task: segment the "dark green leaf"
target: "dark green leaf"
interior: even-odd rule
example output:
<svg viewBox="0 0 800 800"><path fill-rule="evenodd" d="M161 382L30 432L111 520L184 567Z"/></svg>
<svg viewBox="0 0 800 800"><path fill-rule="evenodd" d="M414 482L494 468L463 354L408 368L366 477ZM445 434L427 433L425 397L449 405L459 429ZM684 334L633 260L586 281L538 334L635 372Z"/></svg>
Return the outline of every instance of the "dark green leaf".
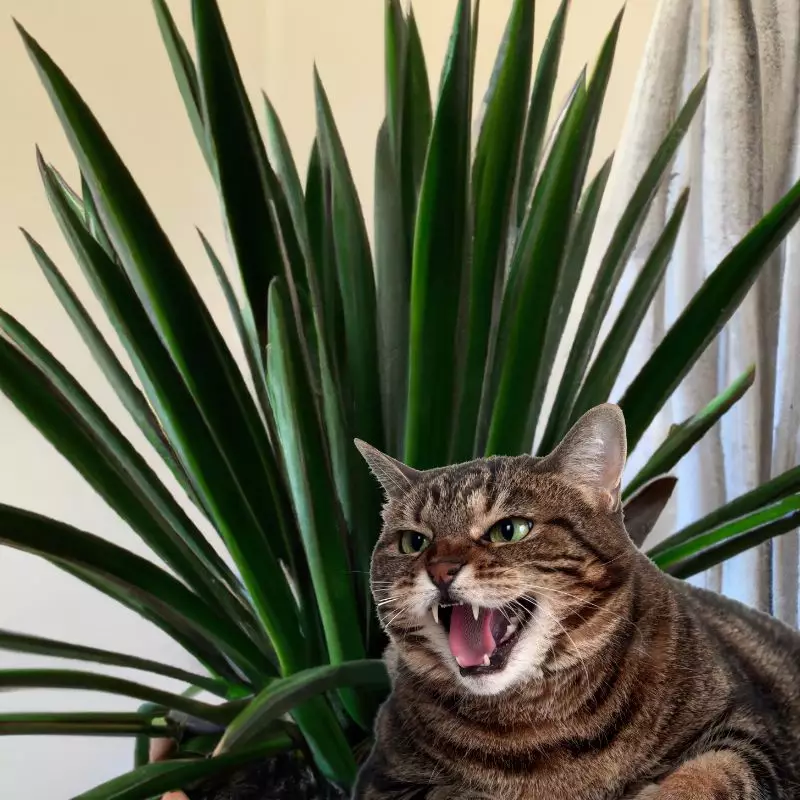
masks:
<svg viewBox="0 0 800 800"><path fill-rule="evenodd" d="M566 22L569 5L569 0L562 0L554 17L540 56L529 105L518 179L516 222L518 228L522 226L535 187L540 155L551 108L553 92L558 72Z"/></svg>
<svg viewBox="0 0 800 800"><path fill-rule="evenodd" d="M272 672L269 664L256 647L240 629L232 625L203 599L188 589L179 581L151 562L87 532L27 511L0 504L0 544L38 555L58 564L62 563L120 587L155 613L176 616L228 654L257 683L263 683L263 677Z"/></svg>
<svg viewBox="0 0 800 800"><path fill-rule="evenodd" d="M371 442L384 440L383 434L377 354L377 329L375 283L368 237L360 204L343 145L336 127L331 108L319 76L315 70L315 85L318 138L323 163L331 178L331 219L336 269L343 313L348 383L353 391L346 413L352 433Z"/></svg>
<svg viewBox="0 0 800 800"><path fill-rule="evenodd" d="M690 577L731 558L774 537L800 527L800 495L795 494L748 515L726 523L711 530L663 549L656 555L651 556L658 566L676 577L683 578Z"/></svg>
<svg viewBox="0 0 800 800"><path fill-rule="evenodd" d="M0 649L31 654L92 662L146 671L198 686L221 696L226 696L227 686L224 682L207 676L199 675L165 664L136 656L30 635L0 629Z"/></svg>
<svg viewBox="0 0 800 800"><path fill-rule="evenodd" d="M582 381L591 356L604 318L612 300L614 292L655 197L659 186L704 96L708 76L704 76L690 94L669 131L645 170L621 216L600 264L571 347L541 446L544 451L550 451L566 432L576 392Z"/></svg>
<svg viewBox="0 0 800 800"><path fill-rule="evenodd" d="M186 111L202 153L213 172L213 160L209 150L203 117L202 100L195 66L189 51L175 24L165 0L152 0L159 28Z"/></svg>
<svg viewBox="0 0 800 800"><path fill-rule="evenodd" d="M266 153L221 16L217 2L213 0L193 0L192 7L197 52L199 87L209 146L213 156L217 181L228 227L256 328L258 341L264 344L266 332L266 300L270 280L283 272L283 261L278 237L271 214Z"/></svg>
<svg viewBox="0 0 800 800"><path fill-rule="evenodd" d="M500 299L505 271L508 230L511 217L527 95L531 77L534 22L534 4L528 0L515 0L497 56L489 88L484 101L484 116L480 131L472 173L473 214L472 227L473 234L471 265L469 279L465 364L461 385L455 436L450 460L458 462L475 457L475 436L492 325Z"/></svg>
<svg viewBox="0 0 800 800"><path fill-rule="evenodd" d="M131 681L115 677L89 672L74 670L40 669L9 669L0 671L0 691L27 689L73 689L104 692L145 700L187 713L204 720L226 724L231 721L231 709L224 705L215 706Z"/></svg>
<svg viewBox="0 0 800 800"><path fill-rule="evenodd" d="M625 489L622 497L627 497L652 478L673 468L681 459L751 387L755 379L756 370L754 364L716 397L703 409L677 425L672 426L665 440L654 453Z"/></svg>
<svg viewBox="0 0 800 800"><path fill-rule="evenodd" d="M760 486L721 506L648 550L647 555L654 558L664 551L728 522L750 514L774 502L800 491L800 465L768 481Z"/></svg>
<svg viewBox="0 0 800 800"><path fill-rule="evenodd" d="M291 749L294 743L287 733L279 733L239 752L207 759L177 759L146 765L109 781L77 796L72 800L149 800L166 792L188 786L204 778L224 774L246 764L267 758L277 753Z"/></svg>
<svg viewBox="0 0 800 800"><path fill-rule="evenodd" d="M176 729L167 719L155 719L149 715L134 713L34 713L0 714L0 735L43 735L117 736L170 737ZM0 672L0 688L2 685L2 672Z"/></svg>
<svg viewBox="0 0 800 800"><path fill-rule="evenodd" d="M757 278L761 267L796 223L800 214L800 182L798 182L730 252L707 278L627 389L620 402L625 415L629 445L633 449L667 399L733 314Z"/></svg>
<svg viewBox="0 0 800 800"><path fill-rule="evenodd" d="M107 343L78 298L43 248L23 229L24 235L45 277L83 339L98 366L111 384L120 400L139 428L187 493L201 509L202 506L175 455L149 403Z"/></svg>
<svg viewBox="0 0 800 800"><path fill-rule="evenodd" d="M687 206L689 193L687 188L679 197L672 212L639 273L616 319L599 350L574 403L570 426L584 413L595 406L607 401L624 363L635 337L669 265ZM671 465L648 476L653 477L670 469Z"/></svg>
<svg viewBox="0 0 800 800"><path fill-rule="evenodd" d="M220 744L220 752L236 751L259 739L265 727L299 704L321 693L345 687L376 687L387 690L388 682L385 665L379 660L363 660L341 664L312 668L275 682L266 690L257 695L229 726Z"/></svg>
<svg viewBox="0 0 800 800"><path fill-rule="evenodd" d="M237 580L148 465L88 394L56 359L14 318L0 310L0 330L7 339L0 338L0 388L19 409L75 467L87 481L119 515L131 525L135 532L195 590L212 596L233 622L252 627L255 623L251 610L236 593L241 591Z"/></svg>
<svg viewBox="0 0 800 800"><path fill-rule="evenodd" d="M440 91L421 186L413 253L409 358L409 385L406 423L404 460L420 469L447 464L451 440L456 399L458 354L456 331L459 309L458 299L464 270L467 223L470 145L471 24L469 0L460 0L440 83Z"/></svg>
<svg viewBox="0 0 800 800"><path fill-rule="evenodd" d="M587 93L583 83L579 82L543 172L510 265L509 278L503 297L497 345L491 366L492 379L483 400L484 409L491 415L485 450L486 455L521 452L525 446L523 438L529 424L530 402L538 368L538 348L543 344L551 302L558 280L558 267L563 257L570 226L581 188L577 173L587 105Z"/></svg>

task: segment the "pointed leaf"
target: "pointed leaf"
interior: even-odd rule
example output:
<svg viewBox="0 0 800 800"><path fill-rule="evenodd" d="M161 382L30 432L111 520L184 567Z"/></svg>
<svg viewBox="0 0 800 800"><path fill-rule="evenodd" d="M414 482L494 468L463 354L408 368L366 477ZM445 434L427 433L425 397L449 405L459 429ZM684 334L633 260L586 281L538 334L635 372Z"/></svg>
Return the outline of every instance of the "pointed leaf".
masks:
<svg viewBox="0 0 800 800"><path fill-rule="evenodd" d="M521 227L534 190L542 146L551 108L553 92L558 72L566 22L570 0L562 0L554 17L540 56L529 103L524 135L524 143L520 162L517 195L516 225Z"/></svg>
<svg viewBox="0 0 800 800"><path fill-rule="evenodd" d="M219 746L219 752L238 751L260 738L265 727L300 703L321 693L349 686L388 689L388 683L385 665L379 660L362 660L342 664L311 668L276 682L256 696L229 726Z"/></svg>
<svg viewBox="0 0 800 800"><path fill-rule="evenodd" d="M10 669L0 671L0 691L27 689L73 689L104 692L145 700L178 710L211 722L228 723L231 718L231 709L224 705L214 706L176 694L157 689L132 681L96 673L73 670L41 669Z"/></svg>
<svg viewBox="0 0 800 800"><path fill-rule="evenodd" d="M226 685L218 680L144 658L66 642L0 629L0 649L37 655L85 661L146 671L198 686L225 697Z"/></svg>
<svg viewBox="0 0 800 800"><path fill-rule="evenodd" d="M34 713L0 714L0 736L40 735L121 736L139 736L159 738L175 735L177 729L166 719L156 719L151 715L132 713L95 713Z"/></svg>
<svg viewBox="0 0 800 800"><path fill-rule="evenodd" d="M501 294L506 262L506 248L516 182L526 99L531 78L534 23L534 4L528 0L515 0L497 56L489 88L484 101L484 113L472 171L473 214L473 238L468 297L466 359L462 380L454 444L450 459L457 462L473 458L475 454L475 434L492 325Z"/></svg>
<svg viewBox="0 0 800 800"><path fill-rule="evenodd" d="M800 527L800 495L795 494L746 516L734 520L692 538L662 549L658 554L651 556L658 566L676 577L685 578L694 575L779 535Z"/></svg>
<svg viewBox="0 0 800 800"><path fill-rule="evenodd" d="M748 390L754 383L756 371L754 364L740 376L728 387L716 397L703 409L672 428L664 441L624 490L623 498L635 492L637 488L657 475L672 469L680 460Z"/></svg>
<svg viewBox="0 0 800 800"><path fill-rule="evenodd" d="M205 601L164 570L149 561L98 537L73 527L30 512L0 504L0 544L10 546L90 573L125 589L154 611L160 607L177 615L230 655L241 668L258 682L272 671L269 664L255 646L241 630L232 625Z"/></svg>
<svg viewBox="0 0 800 800"><path fill-rule="evenodd" d="M637 333L667 270L681 226L689 197L689 190L685 189L680 195L671 214L640 271L616 319L599 350L580 390L574 404L569 426L590 409L607 401ZM671 469L671 465L648 477L652 477Z"/></svg>
<svg viewBox="0 0 800 800"><path fill-rule="evenodd" d="M566 432L576 392L583 379L605 316L622 273L646 219L662 179L673 159L704 96L707 79L706 74L690 94L665 138L646 168L619 220L599 267L576 332L541 445L543 451L550 451Z"/></svg>
<svg viewBox="0 0 800 800"><path fill-rule="evenodd" d="M452 434L456 386L458 301L464 269L467 222L470 145L471 22L469 0L459 0L447 55L440 83L440 91L421 186L413 253L409 358L409 380L405 440L405 461L419 469L447 464Z"/></svg>
<svg viewBox="0 0 800 800"><path fill-rule="evenodd" d="M629 445L633 449L667 399L736 310L757 278L761 267L796 223L800 215L800 182L798 182L732 250L706 279L625 392L619 403L625 414Z"/></svg>

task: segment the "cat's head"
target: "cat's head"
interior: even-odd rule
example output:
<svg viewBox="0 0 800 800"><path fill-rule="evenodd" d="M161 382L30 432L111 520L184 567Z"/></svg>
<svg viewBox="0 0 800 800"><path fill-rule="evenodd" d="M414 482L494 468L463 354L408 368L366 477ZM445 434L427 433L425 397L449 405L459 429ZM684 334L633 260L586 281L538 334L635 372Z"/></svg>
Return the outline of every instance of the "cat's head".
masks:
<svg viewBox="0 0 800 800"><path fill-rule="evenodd" d="M625 533L620 505L620 483L626 455L624 420L618 406L606 404L587 412L548 457L494 457L427 471L416 471L359 441L357 445L386 492L383 529L373 554L371 580L379 616L401 659L418 675L451 680L454 674L464 688L475 694L492 695L541 676L544 669L556 669L555 644L566 636L576 645L562 653L563 665L575 664L577 640L603 636L603 603L619 585L636 550Z"/></svg>

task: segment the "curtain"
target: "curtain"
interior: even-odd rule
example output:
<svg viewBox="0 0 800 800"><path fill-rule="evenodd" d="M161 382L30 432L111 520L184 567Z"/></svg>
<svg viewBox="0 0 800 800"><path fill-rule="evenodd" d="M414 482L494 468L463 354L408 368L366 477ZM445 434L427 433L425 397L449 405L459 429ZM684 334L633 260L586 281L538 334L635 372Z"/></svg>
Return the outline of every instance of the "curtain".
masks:
<svg viewBox="0 0 800 800"><path fill-rule="evenodd" d="M619 397L695 291L725 255L800 176L800 2L796 0L660 0L589 255L589 273L597 265L626 202L690 90L710 67L706 96L659 193L617 291L609 318L613 319L682 189L690 187L689 204L673 259L611 397ZM756 383L677 467L678 488L652 542L800 462L800 229L795 229L762 271L757 282L730 322L681 384L628 462L628 477L632 476L674 424L698 411L751 364L757 365ZM798 535L794 531L701 575L694 581L767 611L796 626L798 621Z"/></svg>

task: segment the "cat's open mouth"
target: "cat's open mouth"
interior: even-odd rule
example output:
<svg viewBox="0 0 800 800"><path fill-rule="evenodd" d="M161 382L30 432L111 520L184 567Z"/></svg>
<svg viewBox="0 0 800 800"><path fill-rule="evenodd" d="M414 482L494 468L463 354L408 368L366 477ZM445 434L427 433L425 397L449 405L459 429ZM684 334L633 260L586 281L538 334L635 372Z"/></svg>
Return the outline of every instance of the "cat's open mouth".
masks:
<svg viewBox="0 0 800 800"><path fill-rule="evenodd" d="M535 608L535 601L528 598L523 598L500 608L486 608L475 605L465 604L437 605L431 610L435 621L443 627L448 636L450 649L464 676L492 673L502 670L525 625L529 622Z"/></svg>

